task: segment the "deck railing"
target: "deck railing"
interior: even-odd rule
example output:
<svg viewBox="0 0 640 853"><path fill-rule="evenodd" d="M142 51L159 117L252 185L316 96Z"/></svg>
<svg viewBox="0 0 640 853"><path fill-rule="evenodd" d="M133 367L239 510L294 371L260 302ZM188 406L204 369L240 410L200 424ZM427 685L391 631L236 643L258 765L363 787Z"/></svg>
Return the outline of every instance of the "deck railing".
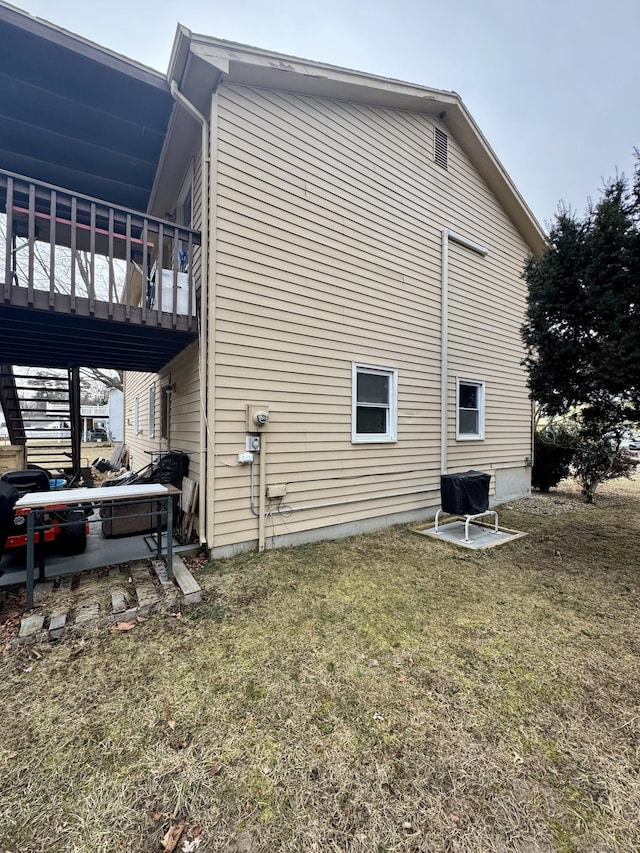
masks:
<svg viewBox="0 0 640 853"><path fill-rule="evenodd" d="M124 319L147 324L167 325L162 315L172 315L174 328L179 318L186 317L189 332L195 327L199 232L164 220L9 172L0 169L0 302L26 304L33 307L37 291L42 304L42 292L48 293L48 307L55 310L58 294L65 294L69 311L95 314L97 302L108 305L107 317L122 316L124 305Z"/></svg>

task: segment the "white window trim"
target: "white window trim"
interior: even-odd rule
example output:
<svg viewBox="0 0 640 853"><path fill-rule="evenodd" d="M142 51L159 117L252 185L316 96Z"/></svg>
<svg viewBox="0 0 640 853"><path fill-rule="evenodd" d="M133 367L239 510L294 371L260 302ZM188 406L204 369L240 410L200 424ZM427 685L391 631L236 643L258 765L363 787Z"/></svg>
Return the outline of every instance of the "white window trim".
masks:
<svg viewBox="0 0 640 853"><path fill-rule="evenodd" d="M398 368L383 367L378 365L371 365L358 362L352 362L352 434L351 439L352 443L389 443L397 441L397 413L398 391ZM357 376L359 371L389 376L389 415L388 430L386 434L360 434L356 433L357 415Z"/></svg>
<svg viewBox="0 0 640 853"><path fill-rule="evenodd" d="M455 399L456 415L456 440L461 441L477 441L484 440L485 436L485 410L486 384L484 380L472 379L461 377L456 377L456 395ZM460 414L459 397L460 385L470 385L479 388L479 433L472 434L468 433L460 434Z"/></svg>
<svg viewBox="0 0 640 853"><path fill-rule="evenodd" d="M155 384L153 384L149 387L148 394L149 418L149 427L148 425L149 438L154 438L155 436Z"/></svg>
<svg viewBox="0 0 640 853"><path fill-rule="evenodd" d="M135 396L133 403L133 429L134 435L138 435L140 430L139 409L139 397Z"/></svg>

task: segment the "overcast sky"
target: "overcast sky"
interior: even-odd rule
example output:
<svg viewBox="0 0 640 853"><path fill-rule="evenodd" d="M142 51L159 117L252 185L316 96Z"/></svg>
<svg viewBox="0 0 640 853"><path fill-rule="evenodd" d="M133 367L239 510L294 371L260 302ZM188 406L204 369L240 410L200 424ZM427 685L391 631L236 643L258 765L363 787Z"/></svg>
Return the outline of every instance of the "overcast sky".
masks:
<svg viewBox="0 0 640 853"><path fill-rule="evenodd" d="M640 0L459 0L455 3L429 0L192 0L110 0L100 3L89 0L13 0L14 5L166 73L177 22L196 32L459 93L542 226L550 222L560 200L583 212L588 197L596 198L604 180L619 171L630 177L634 165L633 148L640 145L640 50Z"/></svg>

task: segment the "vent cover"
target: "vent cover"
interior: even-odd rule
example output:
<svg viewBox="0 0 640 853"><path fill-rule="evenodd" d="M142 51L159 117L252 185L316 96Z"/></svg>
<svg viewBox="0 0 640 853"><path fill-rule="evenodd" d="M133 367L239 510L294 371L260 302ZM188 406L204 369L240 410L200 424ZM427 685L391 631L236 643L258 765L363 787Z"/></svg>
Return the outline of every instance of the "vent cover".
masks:
<svg viewBox="0 0 640 853"><path fill-rule="evenodd" d="M434 159L436 163L445 169L448 169L448 138L446 134L436 127L434 130Z"/></svg>

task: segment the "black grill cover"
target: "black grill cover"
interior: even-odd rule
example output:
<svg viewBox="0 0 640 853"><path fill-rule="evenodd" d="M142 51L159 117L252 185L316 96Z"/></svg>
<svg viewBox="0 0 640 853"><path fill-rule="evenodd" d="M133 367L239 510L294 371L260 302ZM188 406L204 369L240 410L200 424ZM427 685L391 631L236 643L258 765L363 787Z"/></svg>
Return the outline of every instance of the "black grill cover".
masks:
<svg viewBox="0 0 640 853"><path fill-rule="evenodd" d="M441 476L441 501L443 511L450 514L461 515L471 515L484 512L489 508L489 493L490 475L480 472L471 470L460 474L447 474Z"/></svg>

